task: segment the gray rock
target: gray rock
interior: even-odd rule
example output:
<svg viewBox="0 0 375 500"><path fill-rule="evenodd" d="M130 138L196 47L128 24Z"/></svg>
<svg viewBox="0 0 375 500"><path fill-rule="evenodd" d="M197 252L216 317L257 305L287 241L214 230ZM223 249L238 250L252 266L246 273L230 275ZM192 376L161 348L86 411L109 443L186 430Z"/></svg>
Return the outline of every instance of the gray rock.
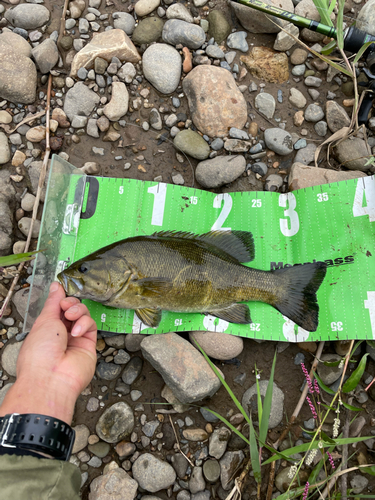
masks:
<svg viewBox="0 0 375 500"><path fill-rule="evenodd" d="M131 408L126 402L119 402L106 409L99 419L96 426L96 432L102 440L108 443L116 443L129 436L133 430L134 426L134 416Z"/></svg>
<svg viewBox="0 0 375 500"><path fill-rule="evenodd" d="M210 57L217 59L221 59L224 58L224 52L216 45L208 45L206 49L206 54Z"/></svg>
<svg viewBox="0 0 375 500"><path fill-rule="evenodd" d="M202 467L194 467L192 471L189 483L189 487L191 494L195 494L201 491L204 491L206 485L203 476L203 471Z"/></svg>
<svg viewBox="0 0 375 500"><path fill-rule="evenodd" d="M86 447L88 443L88 439L90 435L90 431L86 425L84 424L80 424L72 428L75 430L75 439L72 451L73 454L75 454L82 450Z"/></svg>
<svg viewBox="0 0 375 500"><path fill-rule="evenodd" d="M299 38L299 28L291 23L289 23L283 27L285 31L282 31L277 34L273 49L278 51L282 51L284 52L290 50L296 43L295 38ZM293 36L289 36L288 33L292 34Z"/></svg>
<svg viewBox="0 0 375 500"><path fill-rule="evenodd" d="M229 429L225 427L216 428L209 438L209 455L219 460L224 454L226 450L228 442L231 436L231 433Z"/></svg>
<svg viewBox="0 0 375 500"><path fill-rule="evenodd" d="M315 104L311 104L306 108L305 113L305 120L308 122L316 123L324 118L324 113L323 109L319 106Z"/></svg>
<svg viewBox="0 0 375 500"><path fill-rule="evenodd" d="M13 32L9 31L8 32L4 31L0 36L0 44L4 43L9 45L17 54L20 54L26 57L31 57L31 47L27 40L21 36Z"/></svg>
<svg viewBox="0 0 375 500"><path fill-rule="evenodd" d="M169 7L168 8L166 12L166 17L169 19L179 19L184 21L188 23L193 23L194 21L193 17L190 13L188 9L182 4L178 3L174 4L173 4Z"/></svg>
<svg viewBox="0 0 375 500"><path fill-rule="evenodd" d="M272 174L267 177L265 187L266 191L274 192L278 190L282 185L283 183L283 179L280 175L276 174Z"/></svg>
<svg viewBox="0 0 375 500"><path fill-rule="evenodd" d="M255 107L264 115L269 119L273 118L276 106L276 103L274 98L271 94L265 93L261 93L256 96L255 101Z"/></svg>
<svg viewBox="0 0 375 500"><path fill-rule="evenodd" d="M357 16L356 25L358 29L363 31L374 36L375 36L375 0L369 0L361 9Z"/></svg>
<svg viewBox="0 0 375 500"><path fill-rule="evenodd" d="M218 461L214 459L214 460L210 459L212 460L207 460L203 465L203 473L206 480L210 483L214 483L219 479L220 475L220 465Z"/></svg>
<svg viewBox="0 0 375 500"><path fill-rule="evenodd" d="M89 116L93 109L94 109L95 105L99 103L99 96L94 92L90 90L85 86L83 82L77 82L66 94L64 105L64 112L71 121L75 115L85 116Z"/></svg>
<svg viewBox="0 0 375 500"><path fill-rule="evenodd" d="M16 307L17 311L23 319L25 317L28 299L29 293L29 288L25 289L22 289L16 292L13 296L12 300L14 304Z"/></svg>
<svg viewBox="0 0 375 500"><path fill-rule="evenodd" d="M10 160L11 156L10 148L9 148L7 136L2 132L0 130L0 165L7 163Z"/></svg>
<svg viewBox="0 0 375 500"><path fill-rule="evenodd" d="M340 142L334 149L337 160L346 168L350 170L354 170L367 171L371 168L371 165L366 165L368 158L371 154L367 147L365 141L359 138L355 137L351 137Z"/></svg>
<svg viewBox="0 0 375 500"><path fill-rule="evenodd" d="M22 217L18 222L18 227L22 233L27 237L31 226L31 221L32 219L28 217ZM32 234L32 238L36 238L40 235L39 234L41 223L39 220L35 220L33 225Z"/></svg>
<svg viewBox="0 0 375 500"><path fill-rule="evenodd" d="M99 138L99 132L96 119L91 118L88 120L87 127L87 131L86 129L87 135L88 135L95 138Z"/></svg>
<svg viewBox="0 0 375 500"><path fill-rule="evenodd" d="M319 376L322 380L325 385L329 385L333 384L337 380L338 380L341 375L343 371L343 365L340 369L339 366L327 366L323 364L324 361L333 362L340 361L341 357L335 354L323 354L320 358L322 362L318 363L317 370Z"/></svg>
<svg viewBox="0 0 375 500"><path fill-rule="evenodd" d="M229 136L232 138L244 140L249 140L249 135L243 130L239 129L235 127L231 127L229 131Z"/></svg>
<svg viewBox="0 0 375 500"><path fill-rule="evenodd" d="M279 128L270 128L265 130L264 135L264 139L267 147L273 151L280 155L286 155L290 154L293 150L293 143L292 136L288 132L283 130Z"/></svg>
<svg viewBox="0 0 375 500"><path fill-rule="evenodd" d="M95 455L100 458L105 458L103 457L107 456L110 450L110 445L107 443L100 441L96 443L88 446L88 450Z"/></svg>
<svg viewBox="0 0 375 500"><path fill-rule="evenodd" d="M136 69L132 63L130 62L126 62L120 69L117 73L117 76L125 81L125 83L131 83L134 78L135 78L136 74Z"/></svg>
<svg viewBox="0 0 375 500"><path fill-rule="evenodd" d="M4 16L12 25L18 28L22 28L26 30L30 30L35 29L42 26L48 22L50 17L49 10L45 7L41 5L37 5L33 4L23 3L7 10Z"/></svg>
<svg viewBox="0 0 375 500"><path fill-rule="evenodd" d="M81 116L75 115L72 120L71 122L71 126L74 128L84 128L86 125L88 120L86 116Z"/></svg>
<svg viewBox="0 0 375 500"><path fill-rule="evenodd" d="M182 64L181 57L177 50L166 44L162 44L156 43L147 48L143 55L142 62L144 76L157 90L164 94L169 94L175 91L179 83L181 74L181 68ZM184 22L171 20L170 22Z"/></svg>
<svg viewBox="0 0 375 500"><path fill-rule="evenodd" d="M227 451L220 461L220 468L221 470L220 477L222 488L226 491L231 488L231 485L233 481L233 477L235 473L239 468L244 460L244 454L241 450L239 451Z"/></svg>
<svg viewBox="0 0 375 500"><path fill-rule="evenodd" d="M350 480L350 484L353 489L352 493L355 494L360 494L367 486L369 482L367 478L361 475L357 474Z"/></svg>
<svg viewBox="0 0 375 500"><path fill-rule="evenodd" d="M13 383L9 383L6 385L1 389L0 390L0 405L2 404L6 395L8 391L14 384Z"/></svg>
<svg viewBox="0 0 375 500"><path fill-rule="evenodd" d="M140 456L134 463L132 469L134 479L138 482L140 487L149 492L154 493L158 491L166 489L173 484L176 479L176 474L172 466L166 462L160 460L153 455L148 453L147 453Z"/></svg>
<svg viewBox="0 0 375 500"><path fill-rule="evenodd" d="M299 76L303 76L306 70L306 65L304 64L301 64L294 66L292 70L292 75L299 77Z"/></svg>
<svg viewBox="0 0 375 500"><path fill-rule="evenodd" d="M101 467L102 463L102 461L99 457L95 457L95 456L91 458L87 463L90 467L97 468Z"/></svg>
<svg viewBox="0 0 375 500"><path fill-rule="evenodd" d="M149 118L150 126L156 130L162 130L163 125L160 113L159 112L156 108L152 108L150 112Z"/></svg>
<svg viewBox="0 0 375 500"><path fill-rule="evenodd" d="M210 151L209 145L207 143L198 133L193 131L190 129L185 129L178 133L175 137L173 141L174 146L179 150L180 150L196 159L201 160L208 158Z"/></svg>
<svg viewBox="0 0 375 500"><path fill-rule="evenodd" d="M115 29L121 29L128 35L132 35L133 32L135 27L135 21L134 17L130 14L125 12L114 12L112 15L114 22L113 24Z"/></svg>
<svg viewBox="0 0 375 500"><path fill-rule="evenodd" d="M308 88L308 92L311 97L314 101L317 101L320 95L320 92L315 89L312 88Z"/></svg>
<svg viewBox="0 0 375 500"><path fill-rule="evenodd" d="M295 163L302 163L306 165L308 165L313 162L314 162L315 152L317 148L316 144L314 143L309 143L305 148L301 149L298 151L294 160Z"/></svg>
<svg viewBox="0 0 375 500"><path fill-rule="evenodd" d="M152 438L157 428L160 424L161 423L157 420L153 420L155 421L150 421L148 422L142 427L142 431L147 437Z"/></svg>
<svg viewBox="0 0 375 500"><path fill-rule="evenodd" d="M83 18L80 18L79 21L79 28L78 26L79 33L83 34L87 34L89 31L90 25L87 19Z"/></svg>
<svg viewBox="0 0 375 500"><path fill-rule="evenodd" d="M141 349L141 343L144 339L148 337L148 335L136 334L127 334L125 337L125 346L128 352L135 352Z"/></svg>
<svg viewBox="0 0 375 500"><path fill-rule="evenodd" d="M185 477L187 470L189 464L186 458L182 455L178 453L174 455L172 455L171 460L172 465L176 472L177 476L181 479Z"/></svg>
<svg viewBox="0 0 375 500"><path fill-rule="evenodd" d="M284 394L278 386L274 382L272 399L271 408L271 412L269 420L269 428L272 429L281 423L283 418L283 412ZM255 420L254 413L257 412L257 385L255 384L245 392L242 398L242 405L248 413L252 412L254 421ZM259 387L261 396L265 396L269 380L259 380Z"/></svg>
<svg viewBox="0 0 375 500"><path fill-rule="evenodd" d="M15 103L29 104L35 101L36 97L37 72L34 64L31 59L18 52L10 45L0 39L0 59L1 63L0 82L0 97Z"/></svg>
<svg viewBox="0 0 375 500"><path fill-rule="evenodd" d="M90 492L89 496L90 500L113 500L117 499L126 500L132 500L136 497L138 485L136 481L122 468L119 467L110 471L105 474L100 475L93 480L90 485Z"/></svg>
<svg viewBox="0 0 375 500"><path fill-rule="evenodd" d="M218 138L217 138L213 140L210 145L212 150L217 151L223 148L224 144L224 141L222 139Z"/></svg>
<svg viewBox="0 0 375 500"><path fill-rule="evenodd" d="M199 409L201 414L206 421L211 423L218 422L219 419L213 414L203 407L199 407L201 408Z"/></svg>
<svg viewBox="0 0 375 500"><path fill-rule="evenodd" d="M280 30L279 26L283 26L287 23L273 16L267 16L261 12L253 9L249 9L247 6L231 1L230 3L238 19L243 27L250 33L278 33ZM265 0L264 3L271 6L275 5L279 8L294 13L294 6L292 0L280 0L276 3L271 0Z"/></svg>
<svg viewBox="0 0 375 500"><path fill-rule="evenodd" d="M262 162L257 162L251 166L251 169L254 173L258 173L259 175L264 176L267 174L268 170L268 168L266 164Z"/></svg>
<svg viewBox="0 0 375 500"><path fill-rule="evenodd" d="M128 362L122 374L122 379L125 384L131 385L140 375L143 367L143 363L142 359L136 356L135 356Z"/></svg>
<svg viewBox="0 0 375 500"><path fill-rule="evenodd" d="M316 88L320 87L322 83L322 79L318 78L319 77L308 76L305 80L305 85L308 87L316 87Z"/></svg>
<svg viewBox="0 0 375 500"><path fill-rule="evenodd" d="M114 363L120 365L122 365L128 363L130 359L130 356L125 350L121 349L120 349L116 355L114 357Z"/></svg>
<svg viewBox="0 0 375 500"><path fill-rule="evenodd" d="M201 47L205 41L206 36L204 30L200 26L176 19L170 19L164 25L162 35L163 41L175 46L181 44L191 49L197 49Z"/></svg>
<svg viewBox="0 0 375 500"><path fill-rule="evenodd" d="M194 331L189 334L189 339L194 346L196 340L209 357L220 360L230 360L240 355L243 349L243 338L220 332L200 331Z"/></svg>
<svg viewBox="0 0 375 500"><path fill-rule="evenodd" d="M219 380L201 354L191 344L174 333L169 333L162 335L154 335L150 336L143 341L141 345L142 352L144 356L161 375L166 383L172 390L178 400L184 403L199 401L205 397L213 395L219 388L221 384Z"/></svg>
<svg viewBox="0 0 375 500"><path fill-rule="evenodd" d="M298 109L302 109L306 105L307 101L304 95L299 90L295 88L291 88L290 91L289 101L292 105L297 107Z"/></svg>
<svg viewBox="0 0 375 500"><path fill-rule="evenodd" d="M314 128L316 132L320 137L324 137L327 133L328 131L328 127L327 122L323 121L318 121L314 126Z"/></svg>
<svg viewBox="0 0 375 500"><path fill-rule="evenodd" d="M16 366L19 353L22 346L23 342L15 342L17 343L7 344L3 350L1 361L2 368L11 376L16 377L17 373L16 370Z"/></svg>
<svg viewBox="0 0 375 500"><path fill-rule="evenodd" d="M121 372L121 366L116 365L112 363L107 363L103 361L102 361L98 363L96 370L96 374L100 379L105 380L113 380L117 378Z"/></svg>
<svg viewBox="0 0 375 500"><path fill-rule="evenodd" d="M249 48L249 47L246 41L246 36L247 38L248 33L244 31L238 31L240 32L235 32L229 35L226 42L229 48L239 50L243 52L247 52Z"/></svg>
<svg viewBox="0 0 375 500"><path fill-rule="evenodd" d="M209 490L204 490L192 495L191 496L191 500L209 500L212 498Z"/></svg>

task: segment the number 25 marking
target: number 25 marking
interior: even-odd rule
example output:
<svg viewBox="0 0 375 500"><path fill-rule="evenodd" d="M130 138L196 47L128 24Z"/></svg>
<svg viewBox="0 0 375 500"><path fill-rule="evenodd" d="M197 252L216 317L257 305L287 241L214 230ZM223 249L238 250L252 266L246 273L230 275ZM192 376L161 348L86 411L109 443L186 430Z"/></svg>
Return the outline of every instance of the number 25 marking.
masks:
<svg viewBox="0 0 375 500"><path fill-rule="evenodd" d="M295 211L296 205L296 199L294 193L289 193L285 194L280 194L279 199L279 207L289 207L284 211L284 215L290 219L280 219L280 229L283 235L288 237L293 236L298 232L299 228L299 218L297 212Z"/></svg>

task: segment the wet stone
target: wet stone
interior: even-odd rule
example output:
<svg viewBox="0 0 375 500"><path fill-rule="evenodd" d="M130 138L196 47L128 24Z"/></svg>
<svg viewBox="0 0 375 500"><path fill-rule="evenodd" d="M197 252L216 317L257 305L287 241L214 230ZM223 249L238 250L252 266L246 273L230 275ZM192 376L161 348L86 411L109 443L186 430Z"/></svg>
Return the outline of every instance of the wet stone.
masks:
<svg viewBox="0 0 375 500"><path fill-rule="evenodd" d="M142 359L136 356L131 359L127 364L122 374L122 380L125 384L130 385L140 376L143 367L143 363Z"/></svg>
<svg viewBox="0 0 375 500"><path fill-rule="evenodd" d="M222 488L226 491L230 489L233 480L232 479L235 473L241 465L244 459L244 454L241 450L239 451L227 451L220 461L220 468L221 470L220 477Z"/></svg>
<svg viewBox="0 0 375 500"><path fill-rule="evenodd" d="M107 443L103 442L99 442L91 445L88 445L88 450L96 456L100 458L104 458L108 454L110 450L110 445Z"/></svg>
<svg viewBox="0 0 375 500"><path fill-rule="evenodd" d="M103 361L102 361L97 365L96 372L97 376L102 379L105 380L111 380L115 379L120 375L121 371L121 366L118 366L112 363L107 363Z"/></svg>
<svg viewBox="0 0 375 500"><path fill-rule="evenodd" d="M100 438L108 443L114 443L119 441L130 435L134 427L134 416L131 408L126 402L120 402L114 404L106 410L101 416L96 426L96 432Z"/></svg>
<svg viewBox="0 0 375 500"><path fill-rule="evenodd" d="M114 363L120 365L128 363L130 359L130 355L125 351L126 350L120 349L116 355L114 357Z"/></svg>
<svg viewBox="0 0 375 500"><path fill-rule="evenodd" d="M203 473L206 480L210 483L214 483L219 479L220 475L220 465L218 461L216 460L208 460L204 463L203 468Z"/></svg>
<svg viewBox="0 0 375 500"><path fill-rule="evenodd" d="M222 427L224 428L215 429L213 433L210 437L209 444L209 455L219 460L224 454L226 450L228 442L231 436L231 432L226 427Z"/></svg>
<svg viewBox="0 0 375 500"><path fill-rule="evenodd" d="M177 476L181 479L185 477L187 470L189 464L186 458L181 454L176 454L172 456L171 461L172 465L176 472Z"/></svg>
<svg viewBox="0 0 375 500"><path fill-rule="evenodd" d="M191 476L189 483L189 488L191 493L194 494L204 490L206 485L203 476L203 471L202 467L194 467L192 471Z"/></svg>

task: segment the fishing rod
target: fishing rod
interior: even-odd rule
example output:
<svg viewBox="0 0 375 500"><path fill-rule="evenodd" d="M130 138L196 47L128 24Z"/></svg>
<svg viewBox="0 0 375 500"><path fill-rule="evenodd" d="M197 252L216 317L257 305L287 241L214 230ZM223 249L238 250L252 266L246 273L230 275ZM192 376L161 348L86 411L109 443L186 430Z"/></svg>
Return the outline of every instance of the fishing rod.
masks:
<svg viewBox="0 0 375 500"><path fill-rule="evenodd" d="M316 21L299 16L293 13L279 8L273 5L269 5L264 3L259 0L232 0L234 1L267 14L271 15L292 23L300 27L308 29L319 33L331 38L337 39L337 32L336 28L328 26ZM344 50L353 53L358 52L363 45L368 42L375 42L375 36L369 34L360 30L353 25L345 30L344 35ZM371 44L365 53L367 57L367 64L371 73L375 73L375 44Z"/></svg>

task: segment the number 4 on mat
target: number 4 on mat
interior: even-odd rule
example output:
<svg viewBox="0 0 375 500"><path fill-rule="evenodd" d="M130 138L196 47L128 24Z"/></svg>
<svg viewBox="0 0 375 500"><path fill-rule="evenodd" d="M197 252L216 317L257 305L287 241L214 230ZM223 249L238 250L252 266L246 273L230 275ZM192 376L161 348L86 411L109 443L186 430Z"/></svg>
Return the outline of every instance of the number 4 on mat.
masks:
<svg viewBox="0 0 375 500"><path fill-rule="evenodd" d="M359 179L357 183L353 206L353 213L354 217L360 217L358 216L368 215L371 222L375 221L375 180L373 176ZM363 206L364 196L366 204L367 205Z"/></svg>

